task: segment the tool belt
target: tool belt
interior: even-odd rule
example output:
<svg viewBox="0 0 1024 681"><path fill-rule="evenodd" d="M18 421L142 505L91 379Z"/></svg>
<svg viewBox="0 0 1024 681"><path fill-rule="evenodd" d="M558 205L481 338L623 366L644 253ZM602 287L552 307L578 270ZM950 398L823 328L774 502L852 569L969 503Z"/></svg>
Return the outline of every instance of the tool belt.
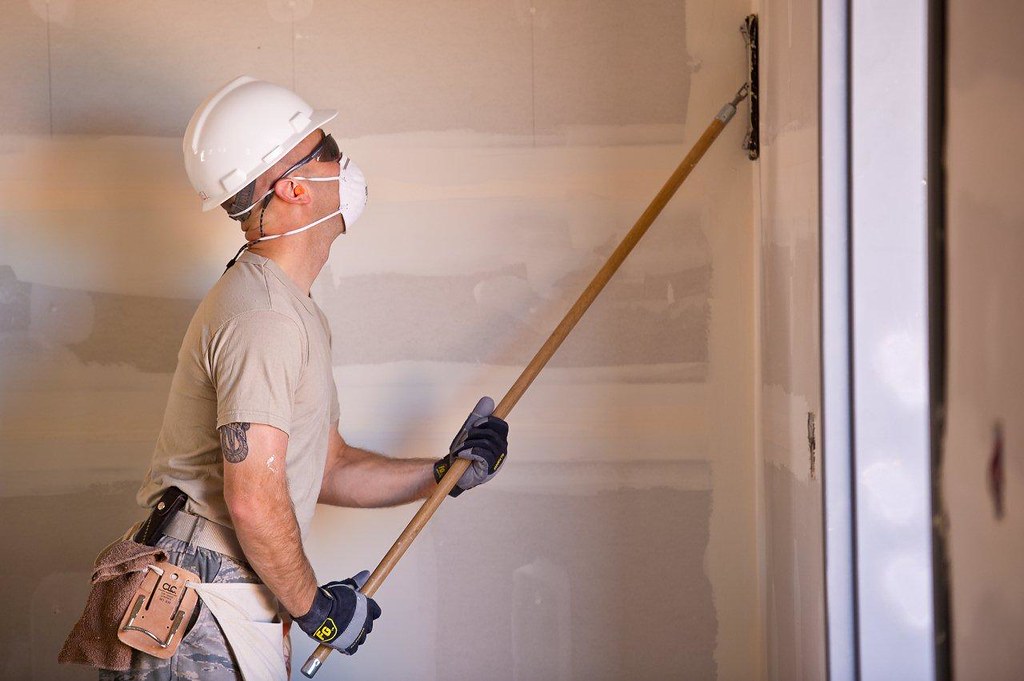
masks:
<svg viewBox="0 0 1024 681"><path fill-rule="evenodd" d="M196 590L201 583L199 575L163 559L148 566L142 581L131 600L118 628L118 639L127 646L162 659L167 659L173 655L187 630L193 626L198 616L198 594ZM183 510L189 498L180 490L173 487L165 491L147 519L134 536L134 541L153 547L161 536L168 536L198 547L206 548L245 563L245 558L234 531L229 528Z"/></svg>
<svg viewBox="0 0 1024 681"><path fill-rule="evenodd" d="M188 496L176 487L170 487L161 497L151 514L136 534L134 540L139 543L151 546L162 536L167 536L226 555L241 562L246 562L245 556L234 531L230 528L184 510Z"/></svg>

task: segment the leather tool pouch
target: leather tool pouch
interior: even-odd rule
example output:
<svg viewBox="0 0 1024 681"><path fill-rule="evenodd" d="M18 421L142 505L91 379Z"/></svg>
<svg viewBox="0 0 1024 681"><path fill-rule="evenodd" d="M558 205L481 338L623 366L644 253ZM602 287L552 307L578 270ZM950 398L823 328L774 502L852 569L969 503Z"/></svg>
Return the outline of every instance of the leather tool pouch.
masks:
<svg viewBox="0 0 1024 681"><path fill-rule="evenodd" d="M154 546L156 541L162 536L162 531L176 512L182 509L188 500L188 496L178 488L172 487L166 490L152 511L150 516L143 524L133 538L135 542L149 546Z"/></svg>
<svg viewBox="0 0 1024 681"><path fill-rule="evenodd" d="M161 561L153 565L149 565L144 580L133 596L118 628L118 639L130 647L162 659L170 658L178 648L198 603L198 595L194 589L186 586L186 582L201 582L199 576L167 561Z"/></svg>

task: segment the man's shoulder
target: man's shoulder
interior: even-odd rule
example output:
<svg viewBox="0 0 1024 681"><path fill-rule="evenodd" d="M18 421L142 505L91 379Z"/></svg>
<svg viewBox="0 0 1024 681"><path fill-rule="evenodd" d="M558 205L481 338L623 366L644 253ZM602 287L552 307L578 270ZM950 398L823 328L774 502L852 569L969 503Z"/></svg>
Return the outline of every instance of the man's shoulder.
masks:
<svg viewBox="0 0 1024 681"><path fill-rule="evenodd" d="M276 279L265 271L263 267L239 263L227 271L208 292L202 301L197 312L206 327L215 330L230 320L259 313L267 313L275 316L280 315L290 318L301 328L301 319L276 285Z"/></svg>

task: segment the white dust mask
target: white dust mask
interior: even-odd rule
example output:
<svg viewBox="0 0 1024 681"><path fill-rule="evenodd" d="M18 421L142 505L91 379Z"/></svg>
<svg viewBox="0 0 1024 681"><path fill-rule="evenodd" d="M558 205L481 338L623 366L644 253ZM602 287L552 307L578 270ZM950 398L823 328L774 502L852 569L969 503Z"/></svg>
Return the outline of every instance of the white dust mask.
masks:
<svg viewBox="0 0 1024 681"><path fill-rule="evenodd" d="M345 229L350 228L362 214L368 199L368 191L364 175L360 168L347 156L343 154L340 160L340 176L322 177L295 177L291 179L320 182L338 181L339 201L339 210L322 219L327 219L340 213L343 217ZM277 236L282 236L293 232L287 232Z"/></svg>

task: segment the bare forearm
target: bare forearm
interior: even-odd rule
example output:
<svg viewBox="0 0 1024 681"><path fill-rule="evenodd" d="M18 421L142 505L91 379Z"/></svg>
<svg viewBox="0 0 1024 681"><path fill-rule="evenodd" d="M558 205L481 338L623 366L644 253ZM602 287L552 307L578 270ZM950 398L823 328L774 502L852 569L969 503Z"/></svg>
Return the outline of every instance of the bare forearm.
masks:
<svg viewBox="0 0 1024 681"><path fill-rule="evenodd" d="M291 615L301 616L309 612L317 587L314 573L303 551L301 535L289 495L286 476L287 434L269 425L235 422L220 427L221 448L224 456L224 497L237 535L248 562ZM271 465L275 460L279 461L277 466Z"/></svg>
<svg viewBox="0 0 1024 681"><path fill-rule="evenodd" d="M303 550L300 531L290 503L255 504L243 510L231 512L239 541L249 562L260 577L276 596L283 606L294 616L300 616L309 611L317 585L314 572Z"/></svg>
<svg viewBox="0 0 1024 681"><path fill-rule="evenodd" d="M392 458L358 448L345 445L344 456L325 472L319 502L337 506L366 508L395 506L426 498L436 485L433 475L433 461L428 459Z"/></svg>

